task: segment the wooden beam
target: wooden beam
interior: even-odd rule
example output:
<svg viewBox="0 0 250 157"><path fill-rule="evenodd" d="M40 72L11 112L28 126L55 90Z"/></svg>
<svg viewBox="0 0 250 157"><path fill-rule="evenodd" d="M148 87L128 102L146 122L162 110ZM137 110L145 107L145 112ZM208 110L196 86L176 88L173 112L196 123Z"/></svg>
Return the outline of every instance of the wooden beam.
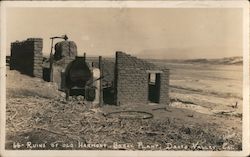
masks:
<svg viewBox="0 0 250 157"><path fill-rule="evenodd" d="M159 70L146 70L147 73L163 73L163 71Z"/></svg>

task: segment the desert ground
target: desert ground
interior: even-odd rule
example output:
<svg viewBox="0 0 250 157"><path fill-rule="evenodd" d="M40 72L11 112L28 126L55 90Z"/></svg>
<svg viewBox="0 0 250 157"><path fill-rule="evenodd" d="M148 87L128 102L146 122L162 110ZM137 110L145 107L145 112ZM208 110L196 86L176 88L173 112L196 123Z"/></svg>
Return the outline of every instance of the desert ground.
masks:
<svg viewBox="0 0 250 157"><path fill-rule="evenodd" d="M84 150L88 149L149 150L242 150L242 65L219 65L198 63L194 64L190 63L175 63L158 61L154 61L155 64L167 66L170 70L170 94L171 102L169 105L145 104L132 104L117 106L105 105L101 107L82 101L82 97L73 97L67 101L65 99L65 94L57 90L56 84L43 81L42 79L29 77L7 67L6 84L7 93L6 112L6 149L77 149ZM143 114L137 113L133 113L129 116L122 116L118 114L111 116L106 116L111 112L117 111L140 111L151 113L154 117L146 119Z"/></svg>

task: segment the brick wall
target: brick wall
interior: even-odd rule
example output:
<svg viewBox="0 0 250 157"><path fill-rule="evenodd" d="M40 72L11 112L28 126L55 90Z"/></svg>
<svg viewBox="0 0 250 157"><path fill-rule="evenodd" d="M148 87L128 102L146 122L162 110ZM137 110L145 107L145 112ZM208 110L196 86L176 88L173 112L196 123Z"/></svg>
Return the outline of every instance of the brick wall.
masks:
<svg viewBox="0 0 250 157"><path fill-rule="evenodd" d="M11 49L10 64L10 68L11 70L14 69L19 71L24 74L37 77L42 77L42 70L43 54L42 56L43 40L40 38L28 38L27 40L19 42L19 41L11 43Z"/></svg>
<svg viewBox="0 0 250 157"><path fill-rule="evenodd" d="M155 65L122 52L116 52L115 75L115 102L117 105L133 103L148 103L148 74L147 70L159 70ZM160 103L164 103L164 104L169 102L168 90L169 82L169 71L166 69L164 69L161 74L161 78L160 99Z"/></svg>
<svg viewBox="0 0 250 157"><path fill-rule="evenodd" d="M160 84L160 96L159 103L162 104L169 104L170 101L169 96L169 69L161 69L163 73L160 74L161 79Z"/></svg>

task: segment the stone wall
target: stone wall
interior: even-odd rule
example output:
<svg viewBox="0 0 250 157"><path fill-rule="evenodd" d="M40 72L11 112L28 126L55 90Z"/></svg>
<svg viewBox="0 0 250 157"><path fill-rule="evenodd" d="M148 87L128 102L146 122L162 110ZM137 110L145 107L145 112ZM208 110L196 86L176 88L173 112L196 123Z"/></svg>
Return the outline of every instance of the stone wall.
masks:
<svg viewBox="0 0 250 157"><path fill-rule="evenodd" d="M148 74L147 70L160 70L155 65L122 52L116 52L115 75L115 102L117 105L133 103L148 103L148 91L149 87L148 82ZM161 77L160 98L160 103L164 104L169 102L168 90L169 82L169 71L165 68L161 73Z"/></svg>
<svg viewBox="0 0 250 157"><path fill-rule="evenodd" d="M11 47L10 66L11 71L12 69L17 70L24 74L37 77L42 78L42 70L43 54L42 56L43 40L40 38L28 38L27 40L19 42L19 41L11 43Z"/></svg>

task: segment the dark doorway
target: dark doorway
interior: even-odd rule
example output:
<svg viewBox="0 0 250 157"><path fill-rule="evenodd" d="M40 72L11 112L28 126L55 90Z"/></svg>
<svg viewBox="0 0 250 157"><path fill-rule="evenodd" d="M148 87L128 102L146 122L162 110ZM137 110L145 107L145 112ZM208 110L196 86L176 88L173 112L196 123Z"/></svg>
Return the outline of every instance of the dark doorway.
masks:
<svg viewBox="0 0 250 157"><path fill-rule="evenodd" d="M50 70L52 69L48 68L45 68L44 66L43 71L43 80L49 82L50 82Z"/></svg>
<svg viewBox="0 0 250 157"><path fill-rule="evenodd" d="M148 76L148 100L151 102L155 103L159 103L160 97L160 73L149 73Z"/></svg>
<svg viewBox="0 0 250 157"><path fill-rule="evenodd" d="M107 88L103 88L103 100L105 104L114 105L115 103L115 92L114 94L115 90L114 87L105 87Z"/></svg>

